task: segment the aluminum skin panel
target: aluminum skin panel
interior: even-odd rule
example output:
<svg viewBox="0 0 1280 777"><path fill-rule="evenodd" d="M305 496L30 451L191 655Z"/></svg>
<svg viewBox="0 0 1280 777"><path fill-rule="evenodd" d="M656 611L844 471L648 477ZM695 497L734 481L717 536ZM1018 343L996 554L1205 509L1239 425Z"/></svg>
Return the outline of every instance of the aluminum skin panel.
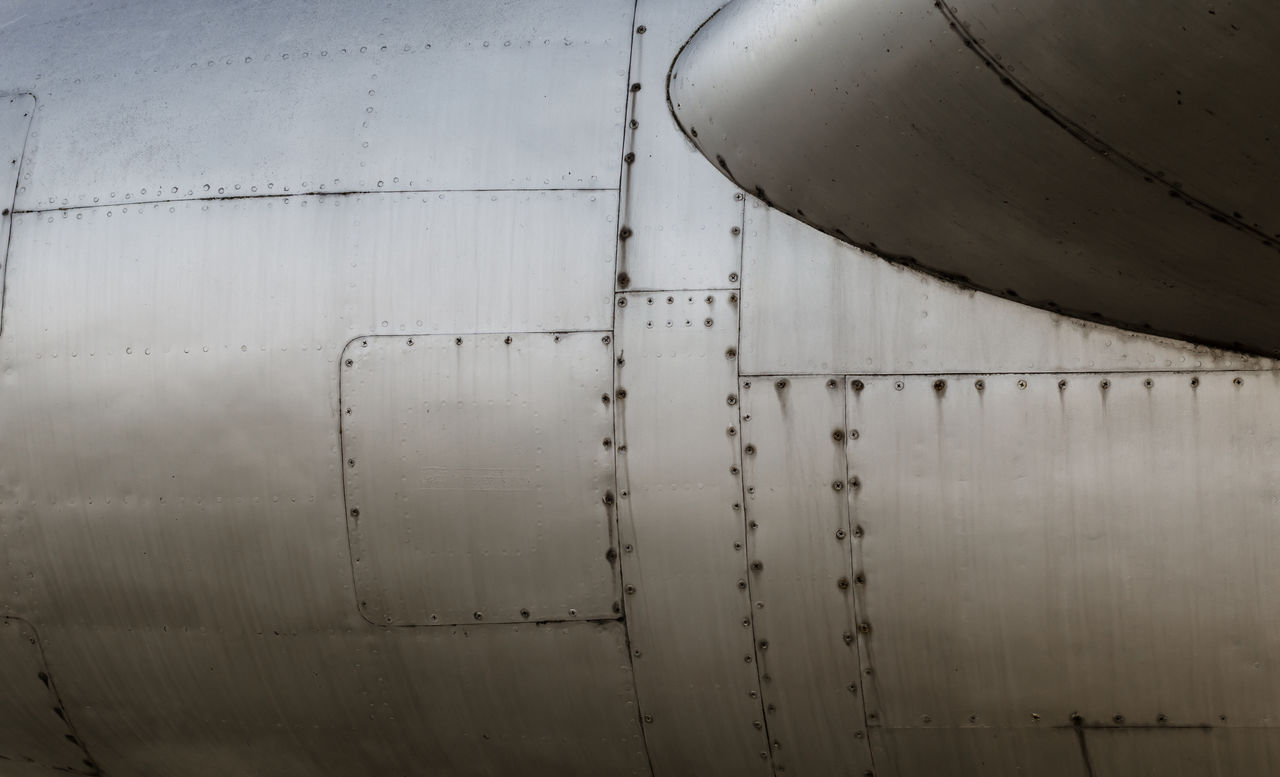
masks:
<svg viewBox="0 0 1280 777"><path fill-rule="evenodd" d="M35 109L35 99L29 94L0 96L0 332L3 332L3 312L4 282L13 216L14 199L25 145L31 120L31 115Z"/></svg>
<svg viewBox="0 0 1280 777"><path fill-rule="evenodd" d="M1085 322L956 286L911 269L891 264L821 232L750 197L746 217L742 298L742 366L744 373L873 373L1120 371L1203 369L1273 369L1274 361Z"/></svg>
<svg viewBox="0 0 1280 777"><path fill-rule="evenodd" d="M744 189L823 230L893 261L923 267L951 281L1072 316L1273 357L1280 355L1280 319L1274 312L1280 284L1280 225L1266 223L1263 214L1277 211L1274 181L1280 166L1275 144L1274 78L1252 59L1247 80L1219 92L1219 47L1229 46L1230 29L1211 19L1179 30L1177 18L1209 15L1204 4L1152 2L1130 2L1122 23L1101 6L1084 13L1065 2L1035 2L1052 22L1033 26L1017 16L1014 2L966 3L1003 36L1023 39L1017 49L1063 46L1054 56L1074 63L1054 76L1070 79L1072 71L1087 69L1094 80L1111 80L1110 62L1122 59L1126 70L1147 71L1155 82L1132 94L1135 101L1160 104L1128 137L1175 136L1185 158L1140 160L1079 128L1054 105L1019 83L1020 71L1003 63L999 49L943 3L836 2L736 0L701 28L674 64L669 95L678 119L708 160ZM1263 200L1236 206L1214 201L1176 176L1181 168L1214 176L1214 160L1251 153L1252 190ZM1228 100L1253 144L1239 149L1230 145L1231 131L1197 135L1194 126L1162 123L1180 89L1191 96L1183 111L1201 111ZM1241 2L1221 21L1253 27L1241 48L1275 50L1280 40L1279 13L1265 0ZM1123 37L1129 43L1098 59L1087 56L1090 46L1069 47L1092 29L1105 29L1092 46ZM1228 149L1200 157L1200 147L1222 138ZM1081 33L1060 37L1041 30L1058 24ZM1150 49L1140 42L1176 30ZM1164 17L1148 29L1141 19ZM1215 186L1230 190L1230 174ZM1103 92L1124 88L1124 77Z"/></svg>
<svg viewBox="0 0 1280 777"><path fill-rule="evenodd" d="M618 506L624 600L639 701L655 775L770 775L769 746L765 734L753 639L740 472L739 415L736 403L737 293L729 291L628 293L617 297L615 419L617 444Z"/></svg>
<svg viewBox="0 0 1280 777"><path fill-rule="evenodd" d="M1280 592L1280 529L1274 518L1280 483L1270 463L1280 451L1280 379L1274 374L1180 373L1155 375L1027 375L864 377L849 392L850 468L860 485L853 497L853 521L862 528L868 651L875 678L870 710L887 727L917 726L927 716L936 727L1147 726L1271 726L1280 700L1280 630L1269 608Z"/></svg>
<svg viewBox="0 0 1280 777"><path fill-rule="evenodd" d="M1128 730L1092 730L1086 735L1093 777L1231 777L1272 774L1280 760L1280 730L1269 726L1262 728L1155 728Z"/></svg>
<svg viewBox="0 0 1280 777"><path fill-rule="evenodd" d="M629 105L622 184L622 226L629 231L618 247L618 289L683 289L735 287L739 284L743 195L737 187L709 166L676 125L666 101L666 82L672 60L694 30L723 4L723 0L638 0L631 66L632 90Z"/></svg>
<svg viewBox="0 0 1280 777"><path fill-rule="evenodd" d="M352 337L367 332L552 330L610 326L613 197L593 193L523 192L314 197L137 205L18 216L15 226L0 362L3 373L0 456L0 559L17 579L5 591L6 604L42 627L50 614L89 626L154 624L225 627L243 620L287 628L338 623L355 612L343 498L338 383L341 350Z"/></svg>
<svg viewBox="0 0 1280 777"><path fill-rule="evenodd" d="M1088 771L1076 731L1058 728L1029 729L957 728L921 728L892 729L872 728L871 735L876 757L876 777L1056 777L1099 777L1093 772Z"/></svg>
<svg viewBox="0 0 1280 777"><path fill-rule="evenodd" d="M456 0L429 3L395 0L377 8L295 0L265 4L186 3L179 0L117 2L108 10L63 0L28 9L23 22L0 30L0 69L10 87L31 89L41 98L17 200L20 209L198 198L327 192L472 189L602 188L616 187L633 4L630 0L554 0L484 3Z"/></svg>
<svg viewBox="0 0 1280 777"><path fill-rule="evenodd" d="M274 777L348 777L359 774L458 777L649 775L627 664L625 631L621 623L493 624L435 628L376 629L353 616L355 623L318 629L260 629L110 628L87 631L55 629L48 639L61 643L57 683L77 726L106 774L139 777L258 775Z"/></svg>
<svg viewBox="0 0 1280 777"><path fill-rule="evenodd" d="M857 624L851 545L855 542L848 519L843 380L835 377L773 378L761 376L741 381L743 464L748 524L747 547L753 570L752 597L764 606L756 610L755 627L767 724L777 774L822 775L838 764L843 774L860 775L873 770L861 690L863 681L856 640Z"/></svg>
<svg viewBox="0 0 1280 777"><path fill-rule="evenodd" d="M58 694L57 687L43 656L38 635L32 625L20 618L0 616L0 689L0 719L6 722L0 729L0 774L35 772L37 768L47 773L50 769L77 774L99 774L98 767L88 753L69 720L69 712Z"/></svg>
<svg viewBox="0 0 1280 777"><path fill-rule="evenodd" d="M1222 5L1182 1L1155 4L1128 2L1089 7L1055 0L1027 3L952 0L953 16L1016 76L1022 87L1056 108L1065 119L1198 196L1229 209L1270 234L1280 233L1280 204L1275 197L1274 172L1280 161L1273 132L1280 123L1280 85L1263 64L1273 60L1280 35L1280 10L1274 3L1242 0Z"/></svg>
<svg viewBox="0 0 1280 777"><path fill-rule="evenodd" d="M621 614L613 526L612 410L613 364L611 336L604 332L566 334L376 337L354 339L344 351L341 386L344 480L352 563L361 614L377 625L415 625L615 618Z"/></svg>

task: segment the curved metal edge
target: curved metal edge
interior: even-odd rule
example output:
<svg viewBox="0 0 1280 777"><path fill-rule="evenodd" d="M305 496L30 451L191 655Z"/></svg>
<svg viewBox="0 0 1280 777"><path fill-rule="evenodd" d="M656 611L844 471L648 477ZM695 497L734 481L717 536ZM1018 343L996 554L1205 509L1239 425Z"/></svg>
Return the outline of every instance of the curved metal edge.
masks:
<svg viewBox="0 0 1280 777"><path fill-rule="evenodd" d="M966 276L927 266L911 255L888 252L872 243L860 241L844 233L842 229L821 224L804 215L773 203L761 187L751 187L734 176L725 165L712 165L740 189L750 192L762 203L827 235L895 265L932 277L964 290L978 292L1089 323L1241 354L1275 359L1280 358L1280 349L1272 350L1257 344L1219 341L1186 333L1162 329L1138 322L1127 322L1093 311L1062 306L1049 299L1036 300L1024 298L1006 290L974 283ZM1078 133L1071 130L1075 124L1025 88L1005 79L1004 84L1040 113L1088 147L1133 173L1146 176L1145 168L1082 129ZM1279 249L1265 234L1241 222L1211 205L1183 192L1160 178L1153 178L1194 209L1225 225L1261 238L1265 245ZM705 27L725 8L727 3L700 25L677 53L668 71L666 86L666 101L674 121L689 142L711 163L696 138L691 135L676 112L671 94L672 76L685 50ZM942 2L935 2L967 47L977 55L995 75L1004 76L997 64L961 29L962 24Z"/></svg>

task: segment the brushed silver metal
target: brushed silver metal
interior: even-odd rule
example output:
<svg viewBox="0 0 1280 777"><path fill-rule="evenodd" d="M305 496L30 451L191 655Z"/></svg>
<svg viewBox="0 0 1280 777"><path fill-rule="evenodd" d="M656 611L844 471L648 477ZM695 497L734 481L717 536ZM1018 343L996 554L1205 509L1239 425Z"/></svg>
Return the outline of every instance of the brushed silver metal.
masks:
<svg viewBox="0 0 1280 777"><path fill-rule="evenodd" d="M27 94L14 94L0 97L0 331L3 331L3 312L4 282L13 216L14 199L28 132L35 106L34 96Z"/></svg>
<svg viewBox="0 0 1280 777"><path fill-rule="evenodd" d="M851 548L856 542L848 520L844 381L834 377L795 378L759 376L741 380L742 442L754 451L743 458L749 558L762 566L753 578L752 597L764 607L757 609L754 623L770 741L777 746L773 761L777 774L822 774L837 764L852 775L874 770L866 728L862 688L864 684L856 639L858 624Z"/></svg>
<svg viewBox="0 0 1280 777"><path fill-rule="evenodd" d="M363 616L380 625L440 625L464 623L614 619L621 614L613 525L612 409L613 353L611 337L604 332L358 337L344 349L341 387L344 488L357 598Z"/></svg>
<svg viewBox="0 0 1280 777"><path fill-rule="evenodd" d="M916 726L926 714L938 727L1145 726L1266 726L1275 716L1278 677L1265 669L1276 660L1277 627L1266 606L1280 588L1273 507L1280 499L1280 477L1258 465L1280 448L1275 374L1181 373L1164 375L1030 375L869 377L849 397L849 424L860 432L850 446L850 470L862 485L853 496L853 521L864 529L866 642L875 679L869 707L887 727Z"/></svg>
<svg viewBox="0 0 1280 777"><path fill-rule="evenodd" d="M738 410L726 398L737 391L736 361L725 354L737 345L737 312L729 291L713 291L618 294L616 312L616 421L619 516L625 608L640 707L646 721L645 734L656 774L771 775L752 633L741 481Z"/></svg>
<svg viewBox="0 0 1280 777"><path fill-rule="evenodd" d="M631 65L632 91L630 95L625 146L626 153L622 183L622 222L632 233L618 246L619 289L685 289L737 287L741 270L743 202L740 190L707 165L674 121L666 101L666 82L672 59L688 39L689 33L723 4L723 0L640 0L636 7L636 28L645 27L645 32L634 36Z"/></svg>
<svg viewBox="0 0 1280 777"><path fill-rule="evenodd" d="M670 95L678 119L708 160L743 188L837 237L974 287L1072 315L1272 356L1280 354L1280 327L1274 314L1280 241L1274 180L1280 163L1274 140L1277 86L1255 55L1280 40L1280 14L1266 1L1237 4L1217 18L1200 3L1130 4L1119 17L1102 8L1081 13L1074 4L1045 0L1023 15L1020 3L921 4L740 0L725 7L698 32L673 66ZM1099 132L1128 124L1114 139L1089 133L1091 107L1108 116ZM1033 88L1041 82L1072 84L1061 106ZM1203 131L1216 104L1233 104L1218 125L1230 128ZM1122 37L1129 43L1097 58L1087 54ZM1015 40L1010 62L1004 62L1001 44ZM1098 106L1127 100L1131 104L1111 112ZM1032 49L1040 53L1028 67L1019 61ZM1142 23L1149 14L1162 17L1154 26ZM1196 182L1211 177L1218 182L1200 189ZM1070 99L1081 91L1094 94L1087 100ZM1201 156L1203 145L1222 147Z"/></svg>
<svg viewBox="0 0 1280 777"><path fill-rule="evenodd" d="M267 6L226 8L177 0L117 3L106 13L66 0L21 9L27 18L0 30L0 69L8 85L36 90L41 99L17 200L21 209L209 197L390 190L615 188L623 117L621 106L630 40L631 0L472 3L458 0L424 3L395 0L366 13L292 0Z"/></svg>
<svg viewBox="0 0 1280 777"><path fill-rule="evenodd" d="M920 272L892 264L816 230L752 197L747 202L742 303L742 372L749 374L798 373L837 373L884 374L965 371L988 372L1155 371L1194 369L1275 369L1275 361L1085 322L975 291L962 289Z"/></svg>

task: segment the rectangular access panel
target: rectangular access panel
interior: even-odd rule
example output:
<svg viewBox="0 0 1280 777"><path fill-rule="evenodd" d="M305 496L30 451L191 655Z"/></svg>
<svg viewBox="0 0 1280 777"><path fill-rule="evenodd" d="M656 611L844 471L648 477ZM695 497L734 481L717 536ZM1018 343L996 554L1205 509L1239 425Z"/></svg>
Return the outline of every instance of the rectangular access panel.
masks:
<svg viewBox="0 0 1280 777"><path fill-rule="evenodd" d="M389 626L616 618L619 612L612 512L612 344L606 332L373 337L353 340L343 354L341 376L343 464L348 525L359 608L369 621Z"/></svg>

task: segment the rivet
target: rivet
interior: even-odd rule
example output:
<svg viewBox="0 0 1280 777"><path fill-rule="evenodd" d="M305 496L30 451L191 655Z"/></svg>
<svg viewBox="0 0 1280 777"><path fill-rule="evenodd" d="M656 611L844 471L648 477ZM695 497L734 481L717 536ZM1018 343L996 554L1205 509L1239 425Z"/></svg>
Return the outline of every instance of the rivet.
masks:
<svg viewBox="0 0 1280 777"><path fill-rule="evenodd" d="M1243 382L1242 378L1238 377L1237 377L1233 379L1233 384L1237 386L1242 386Z"/></svg>
<svg viewBox="0 0 1280 777"><path fill-rule="evenodd" d="M860 573L855 576L855 583L860 585L865 584L865 574Z"/></svg>
<svg viewBox="0 0 1280 777"><path fill-rule="evenodd" d="M1103 379L1100 383L1100 388L1104 390L1109 389L1111 384L1108 379Z"/></svg>
<svg viewBox="0 0 1280 777"><path fill-rule="evenodd" d="M633 648L633 656L637 658L641 657L643 655L641 650L639 648L635 648L634 650Z"/></svg>
<svg viewBox="0 0 1280 777"><path fill-rule="evenodd" d="M649 724L653 723L654 719L651 714L645 714L643 717L645 723Z"/></svg>
<svg viewBox="0 0 1280 777"><path fill-rule="evenodd" d="M735 427L731 426L727 428L727 434L732 437L736 435L737 431Z"/></svg>
<svg viewBox="0 0 1280 777"><path fill-rule="evenodd" d="M864 384L862 380L855 379L851 383L851 388L856 392L861 392L864 388Z"/></svg>
<svg viewBox="0 0 1280 777"><path fill-rule="evenodd" d="M1153 380L1149 378L1148 378L1144 380L1144 387L1149 388L1153 387Z"/></svg>
<svg viewBox="0 0 1280 777"><path fill-rule="evenodd" d="M728 277L729 282L734 283L738 281L738 273L734 272L731 272Z"/></svg>
<svg viewBox="0 0 1280 777"><path fill-rule="evenodd" d="M625 399L627 395L627 391L623 388L619 388L615 393L616 398L620 400Z"/></svg>
<svg viewBox="0 0 1280 777"><path fill-rule="evenodd" d="M481 612L477 611L473 613L473 618L478 621L482 620L483 616Z"/></svg>
<svg viewBox="0 0 1280 777"><path fill-rule="evenodd" d="M926 714L921 716L922 723L926 724L931 723L931 716Z"/></svg>
<svg viewBox="0 0 1280 777"><path fill-rule="evenodd" d="M637 590L635 586L631 584L627 584L625 588L625 592L629 595L634 595Z"/></svg>
<svg viewBox="0 0 1280 777"><path fill-rule="evenodd" d="M646 26L642 25L636 28L638 29L636 30L637 34L644 34L647 30Z"/></svg>
<svg viewBox="0 0 1280 777"><path fill-rule="evenodd" d="M856 490L860 488L860 478L856 477L850 478L849 484L851 488Z"/></svg>
<svg viewBox="0 0 1280 777"><path fill-rule="evenodd" d="M871 628L870 624L866 622L859 623L859 631L864 634L868 634L871 632Z"/></svg>
<svg viewBox="0 0 1280 777"><path fill-rule="evenodd" d="M509 345L513 342L513 338L511 336L507 336L504 340L505 344Z"/></svg>
<svg viewBox="0 0 1280 777"><path fill-rule="evenodd" d="M730 231L732 235L736 236L741 233L741 229L737 226L733 226Z"/></svg>
<svg viewBox="0 0 1280 777"><path fill-rule="evenodd" d="M634 163L635 159L635 155L633 152L629 152L624 155L624 161L628 164Z"/></svg>
<svg viewBox="0 0 1280 777"><path fill-rule="evenodd" d="M847 632L847 631L842 634L842 638L846 645L851 645L854 641L854 636L851 632Z"/></svg>
<svg viewBox="0 0 1280 777"><path fill-rule="evenodd" d="M759 650L767 650L769 644L767 640L759 640Z"/></svg>
<svg viewBox="0 0 1280 777"><path fill-rule="evenodd" d="M741 192L737 192L739 193L735 193L734 198L737 201L742 201L744 198L744 194Z"/></svg>
<svg viewBox="0 0 1280 777"><path fill-rule="evenodd" d="M976 390L980 392L985 389L985 381L981 379L977 379L974 384Z"/></svg>
<svg viewBox="0 0 1280 777"><path fill-rule="evenodd" d="M629 126L632 130L638 128L638 121L635 119L631 119L629 122Z"/></svg>
<svg viewBox="0 0 1280 777"><path fill-rule="evenodd" d="M1030 716L1031 717L1033 721L1038 721L1042 718L1041 717L1038 713L1031 713Z"/></svg>
<svg viewBox="0 0 1280 777"><path fill-rule="evenodd" d="M354 467L356 462L354 458L350 458L346 461L349 467Z"/></svg>
<svg viewBox="0 0 1280 777"><path fill-rule="evenodd" d="M1159 724L1163 724L1167 723L1168 719L1165 714L1158 714L1156 717L1156 722Z"/></svg>
<svg viewBox="0 0 1280 777"><path fill-rule="evenodd" d="M736 348L731 347L726 349L725 354L726 358L731 360L736 358L737 352Z"/></svg>
<svg viewBox="0 0 1280 777"><path fill-rule="evenodd" d="M754 530L758 528L758 522L754 520L750 520L748 525L750 529Z"/></svg>
<svg viewBox="0 0 1280 777"><path fill-rule="evenodd" d="M849 692L855 694L857 693L857 686L856 682L850 682L846 687Z"/></svg>
<svg viewBox="0 0 1280 777"><path fill-rule="evenodd" d="M763 724L762 721L756 720L757 721L753 721L753 725L755 728L759 730L763 728Z"/></svg>
<svg viewBox="0 0 1280 777"><path fill-rule="evenodd" d="M745 455L754 455L756 452L756 447L752 444L748 444L744 449Z"/></svg>
<svg viewBox="0 0 1280 777"><path fill-rule="evenodd" d="M896 381L895 384L895 390L901 391L904 387L904 383L901 381Z"/></svg>
<svg viewBox="0 0 1280 777"><path fill-rule="evenodd" d="M641 84L637 82L632 84L629 90L633 92L638 92L641 88Z"/></svg>
<svg viewBox="0 0 1280 777"><path fill-rule="evenodd" d="M1124 723L1124 716L1120 714L1115 714L1112 719L1114 724L1119 725Z"/></svg>
<svg viewBox="0 0 1280 777"><path fill-rule="evenodd" d="M855 538L862 538L864 535L864 529L859 525L854 527L853 534Z"/></svg>
<svg viewBox="0 0 1280 777"><path fill-rule="evenodd" d="M630 282L629 273L623 272L618 274L617 279L617 284L619 287L624 289L629 287Z"/></svg>
<svg viewBox="0 0 1280 777"><path fill-rule="evenodd" d="M946 384L945 380L939 379L934 381L933 387L936 392L942 392L946 389Z"/></svg>
<svg viewBox="0 0 1280 777"><path fill-rule="evenodd" d="M832 439L837 442L842 442L844 439L844 434L843 430L838 429L832 432Z"/></svg>
<svg viewBox="0 0 1280 777"><path fill-rule="evenodd" d="M787 388L788 382L786 379L780 379L775 382L775 388L778 390L783 390Z"/></svg>
<svg viewBox="0 0 1280 777"><path fill-rule="evenodd" d="M527 619L532 615L528 609L521 609L520 614L522 618Z"/></svg>
<svg viewBox="0 0 1280 777"><path fill-rule="evenodd" d="M606 491L606 492L602 499L603 503L607 506L610 506L614 504L614 494L610 491Z"/></svg>
<svg viewBox="0 0 1280 777"><path fill-rule="evenodd" d="M459 337L455 337L455 344L460 346L463 342L463 338Z"/></svg>
<svg viewBox="0 0 1280 777"><path fill-rule="evenodd" d="M843 480L838 480L833 482L831 487L838 492L843 490L844 486Z"/></svg>
<svg viewBox="0 0 1280 777"><path fill-rule="evenodd" d="M617 305L620 307L625 307L627 304L626 298L621 296L618 300Z"/></svg>
<svg viewBox="0 0 1280 777"><path fill-rule="evenodd" d="M835 535L838 540L842 540L846 538L847 532L842 528L840 528L835 531Z"/></svg>
<svg viewBox="0 0 1280 777"><path fill-rule="evenodd" d="M730 304L736 305L738 301L738 297L737 293L730 293L728 300Z"/></svg>
<svg viewBox="0 0 1280 777"><path fill-rule="evenodd" d="M742 543L739 541L735 541L733 544L735 551L740 551L742 548Z"/></svg>
<svg viewBox="0 0 1280 777"><path fill-rule="evenodd" d="M1200 381L1198 377L1192 377L1190 383L1193 388L1198 387Z"/></svg>
<svg viewBox="0 0 1280 777"><path fill-rule="evenodd" d="M349 367L353 366L354 363L352 359L348 359L346 360L345 361L345 366Z"/></svg>
<svg viewBox="0 0 1280 777"><path fill-rule="evenodd" d="M740 511L741 509L741 504L739 503L735 503L732 508L735 511Z"/></svg>
<svg viewBox="0 0 1280 777"><path fill-rule="evenodd" d="M861 433L856 429L850 429L848 433L849 439L854 440L859 439Z"/></svg>
<svg viewBox="0 0 1280 777"><path fill-rule="evenodd" d="M1060 379L1058 382L1058 388L1063 391L1067 386L1067 381L1064 379Z"/></svg>
<svg viewBox="0 0 1280 777"><path fill-rule="evenodd" d="M411 338L407 340L407 345L409 346L413 346L415 341Z"/></svg>
<svg viewBox="0 0 1280 777"><path fill-rule="evenodd" d="M751 569L758 572L762 570L763 566L762 561L756 560L751 563Z"/></svg>
<svg viewBox="0 0 1280 777"><path fill-rule="evenodd" d="M712 327L713 323L713 319L707 317L704 321L704 326L708 327L708 328Z"/></svg>
<svg viewBox="0 0 1280 777"><path fill-rule="evenodd" d="M848 589L850 584L848 578L843 576L838 579L837 584L838 588L842 590Z"/></svg>
<svg viewBox="0 0 1280 777"><path fill-rule="evenodd" d="M750 655L746 655L745 657L744 655L744 662L747 663L752 663L754 658Z"/></svg>
<svg viewBox="0 0 1280 777"><path fill-rule="evenodd" d="M625 240L631 237L633 233L630 227L625 226L620 229L619 234L619 239Z"/></svg>
<svg viewBox="0 0 1280 777"><path fill-rule="evenodd" d="M351 508L349 512L352 518L358 518L360 514L360 510L357 508Z"/></svg>
<svg viewBox="0 0 1280 777"><path fill-rule="evenodd" d="M728 395L726 400L728 405L732 406L737 404L738 400L737 396L732 393Z"/></svg>
<svg viewBox="0 0 1280 777"><path fill-rule="evenodd" d="M601 339L603 344L608 345L611 343L611 335L604 335Z"/></svg>
<svg viewBox="0 0 1280 777"><path fill-rule="evenodd" d="M729 470L731 475L735 476L739 474L739 468L735 465L731 465Z"/></svg>
<svg viewBox="0 0 1280 777"><path fill-rule="evenodd" d="M1020 390L1026 389L1027 385L1026 380L1021 379L1017 381L1017 385Z"/></svg>
<svg viewBox="0 0 1280 777"><path fill-rule="evenodd" d="M828 380L826 384L827 388L833 390L838 388L838 383L834 378Z"/></svg>
<svg viewBox="0 0 1280 777"><path fill-rule="evenodd" d="M624 552L631 553L633 550L633 545L629 543L623 545Z"/></svg>
<svg viewBox="0 0 1280 777"><path fill-rule="evenodd" d="M737 583L737 587L741 590L745 590L747 588L747 584L745 580L740 579Z"/></svg>
<svg viewBox="0 0 1280 777"><path fill-rule="evenodd" d="M669 295L666 299L666 303L670 305L674 303L674 297Z"/></svg>

